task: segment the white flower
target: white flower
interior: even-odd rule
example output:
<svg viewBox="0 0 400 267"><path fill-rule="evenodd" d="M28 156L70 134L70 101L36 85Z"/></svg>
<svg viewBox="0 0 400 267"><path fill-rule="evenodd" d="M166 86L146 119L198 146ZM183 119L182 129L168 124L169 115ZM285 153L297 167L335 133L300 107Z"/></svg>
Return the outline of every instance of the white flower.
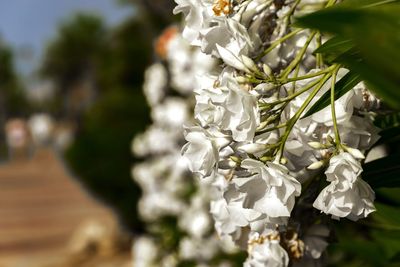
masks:
<svg viewBox="0 0 400 267"><path fill-rule="evenodd" d="M373 125L373 124L369 119L356 116L353 116L350 120L343 124L339 126L339 131L342 137L342 142L351 147L359 148L357 149L361 150L366 150L372 147L380 138L379 133L380 129Z"/></svg>
<svg viewBox="0 0 400 267"><path fill-rule="evenodd" d="M177 215L181 213L185 209L185 205L181 199L174 195L169 193L162 190L154 191L153 192L147 193L141 197L138 204L140 216L147 221L155 221L163 216L170 215Z"/></svg>
<svg viewBox="0 0 400 267"><path fill-rule="evenodd" d="M323 189L315 201L313 205L316 208L327 214L331 214L333 219L337 219L345 217L355 221L361 218L367 217L369 213L376 211L373 204L375 196L373 191L370 186L359 177L362 171L361 165L353 156L348 153L344 152L332 158L329 167L325 173L327 177L327 180L331 182L327 187Z"/></svg>
<svg viewBox="0 0 400 267"><path fill-rule="evenodd" d="M197 238L201 238L205 236L210 229L212 225L210 215L208 211L208 207L209 199L203 194L204 190L210 188L203 188L205 189L200 188L200 192L191 198L191 202L189 208L184 211L181 215L179 219L179 226L183 229L187 231L190 235Z"/></svg>
<svg viewBox="0 0 400 267"><path fill-rule="evenodd" d="M199 122L203 127L214 125L216 126L220 125L224 117L225 111L223 104L226 98L227 93L227 89L217 88L213 88L212 85L209 87L213 89L203 89L195 91L196 95L196 105L194 111L194 116Z"/></svg>
<svg viewBox="0 0 400 267"><path fill-rule="evenodd" d="M240 86L234 78L226 78L226 86L229 90L228 94L223 104L226 111L225 112L221 128L227 130L231 130L233 139L238 142L245 141L252 141L254 137L256 129L258 126L260 121L259 117L257 101L257 97L249 93Z"/></svg>
<svg viewBox="0 0 400 267"><path fill-rule="evenodd" d="M208 20L214 15L212 10L213 0L174 0L177 4L174 10L174 14L183 13L185 20L185 27L182 34L185 39L189 41L191 45L200 46L201 42L200 31L208 27Z"/></svg>
<svg viewBox="0 0 400 267"><path fill-rule="evenodd" d="M278 240L266 240L260 244L255 244L251 250L248 258L244 264L244 267L287 267L289 264L289 258L287 253L280 245Z"/></svg>
<svg viewBox="0 0 400 267"><path fill-rule="evenodd" d="M171 85L174 89L183 94L187 94L192 92L194 88L197 88L197 76L208 73L214 69L217 61L210 56L203 53L198 49L193 50L191 46L180 35L176 35L168 44L167 49L167 58L171 75Z"/></svg>
<svg viewBox="0 0 400 267"><path fill-rule="evenodd" d="M267 167L261 162L251 159L246 159L241 163L241 167L248 170L253 175L249 178L238 178L233 180L243 190L249 193L249 198L248 203L254 203L253 209L271 218L289 217L295 202L295 197L300 195L301 191L301 184L294 178L289 175L287 170L284 166L272 163L269 162Z"/></svg>
<svg viewBox="0 0 400 267"><path fill-rule="evenodd" d="M234 243L242 248L246 249L250 231L260 229L256 229L260 224L264 226L266 222L265 217L259 212L249 208L244 207L247 198L247 194L238 191L234 184L230 184L224 193L222 199L211 202L211 209L210 211L215 221L215 227L218 233L222 237L229 236Z"/></svg>
<svg viewBox="0 0 400 267"><path fill-rule="evenodd" d="M167 84L167 72L164 66L160 63L156 63L151 66L146 70L145 75L145 81L143 86L143 90L146 97L147 101L151 106L155 105L161 101L165 94L165 88Z"/></svg>
<svg viewBox="0 0 400 267"><path fill-rule="evenodd" d="M157 124L162 125L166 127L172 128L176 127L177 128L182 128L183 124L188 120L189 115L189 111L187 103L183 99L176 97L166 98L162 104L154 106L151 112L151 116L153 120Z"/></svg>
<svg viewBox="0 0 400 267"><path fill-rule="evenodd" d="M148 128L145 133L140 134L135 137L132 143L132 150L136 155L140 156L144 156L148 154L155 154L173 151L177 149L177 142L180 137L181 139L181 133L180 128L165 128L158 125L154 124Z"/></svg>
<svg viewBox="0 0 400 267"><path fill-rule="evenodd" d="M337 182L342 183L344 190L351 186L351 184L355 182L362 172L362 168L360 162L355 159L352 155L346 152L343 152L331 158L330 160L328 169L324 172L327 177L327 181L332 182Z"/></svg>
<svg viewBox="0 0 400 267"><path fill-rule="evenodd" d="M192 172L197 173L203 176L209 176L219 160L219 156L218 154L219 150L226 146L231 142L228 137L219 133L215 131L209 131L197 126L193 126L195 127L186 128L185 133L185 138L188 143L184 145L182 149L182 153L188 160L189 168Z"/></svg>
<svg viewBox="0 0 400 267"><path fill-rule="evenodd" d="M200 239L193 238L187 237L183 237L179 244L179 254L182 259L189 259L201 261L207 261L213 258L218 251L218 240L214 238Z"/></svg>
<svg viewBox="0 0 400 267"><path fill-rule="evenodd" d="M217 25L202 31L203 38L202 43L202 51L207 54L213 55L219 57L227 64L240 70L244 70L244 65L241 58L242 55L248 56L254 49L252 40L251 40L245 27L235 20L233 19L222 17L218 17L213 20L213 23Z"/></svg>
<svg viewBox="0 0 400 267"><path fill-rule="evenodd" d="M256 129L259 124L259 117L257 101L257 97L251 94L239 85L236 80L232 77L232 73L228 70L221 77L221 86L216 88L197 90L196 93L196 98L195 117L203 127L216 125L223 130L231 131L233 139L238 142L245 141L252 141L254 137Z"/></svg>
<svg viewBox="0 0 400 267"><path fill-rule="evenodd" d="M157 247L155 241L147 237L141 237L139 238L134 240L133 243L132 251L133 257L133 266L138 267L152 267L156 266L156 263L157 255L159 252Z"/></svg>
<svg viewBox="0 0 400 267"><path fill-rule="evenodd" d="M327 238L329 237L330 232L328 227L324 225L312 225L307 231L304 237L303 238L305 245L305 250L306 256L310 256L314 259L319 259L324 251L328 246L329 242L328 244Z"/></svg>

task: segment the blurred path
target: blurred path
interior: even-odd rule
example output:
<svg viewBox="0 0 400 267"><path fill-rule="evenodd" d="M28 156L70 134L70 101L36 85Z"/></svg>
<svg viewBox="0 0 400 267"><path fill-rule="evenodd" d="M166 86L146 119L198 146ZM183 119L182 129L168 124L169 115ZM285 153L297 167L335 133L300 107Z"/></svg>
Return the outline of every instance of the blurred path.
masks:
<svg viewBox="0 0 400 267"><path fill-rule="evenodd" d="M0 166L0 267L7 266L29 266L25 263L38 258L58 257L65 248L73 233L81 223L88 219L93 219L97 221L102 221L106 224L114 224L115 220L111 211L104 207L88 195L74 179L68 176L62 164L51 150L41 150L30 160L10 162Z"/></svg>

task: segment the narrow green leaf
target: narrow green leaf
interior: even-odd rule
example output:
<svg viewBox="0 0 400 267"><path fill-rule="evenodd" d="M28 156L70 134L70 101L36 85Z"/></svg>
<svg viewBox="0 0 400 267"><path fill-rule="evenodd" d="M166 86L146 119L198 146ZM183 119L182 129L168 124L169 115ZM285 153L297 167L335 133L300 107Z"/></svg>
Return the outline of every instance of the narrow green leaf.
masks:
<svg viewBox="0 0 400 267"><path fill-rule="evenodd" d="M335 36L327 41L316 50L315 49L314 54L318 53L323 55L324 59L325 62L330 63L334 63L337 59L340 56L347 52L351 49L355 47L354 46L351 40Z"/></svg>
<svg viewBox="0 0 400 267"><path fill-rule="evenodd" d="M361 76L361 78L369 84L372 91L373 91L387 103L394 108L400 109L400 55L399 51L400 43L400 1L367 1L365 6L359 5L342 4L313 13L298 19L297 24L327 32L335 35L338 40L348 40L347 47L352 47L349 51L342 46L338 46L342 49L342 54L338 53L334 54L337 58L333 58L328 57L328 61L333 60L338 63L344 64L348 68ZM354 4L359 1L353 1Z"/></svg>
<svg viewBox="0 0 400 267"><path fill-rule="evenodd" d="M363 166L364 171L361 177L370 184L372 188L389 187L400 187L400 153L396 153L398 154L393 154L388 156L368 163Z"/></svg>
<svg viewBox="0 0 400 267"><path fill-rule="evenodd" d="M339 99L341 97L345 94L360 82L361 80L359 75L352 72L348 72L345 76L338 81L335 86L335 100ZM321 110L330 105L330 91L327 91L307 112L303 117L304 118L309 116Z"/></svg>
<svg viewBox="0 0 400 267"><path fill-rule="evenodd" d="M400 228L400 209L396 207L391 206L379 203L375 203L376 208L377 212L373 213L373 216L374 220L378 221L382 224L384 225L398 227Z"/></svg>
<svg viewBox="0 0 400 267"><path fill-rule="evenodd" d="M345 7L365 8L369 8L387 4L395 3L400 1L400 0L348 0L344 1L336 6Z"/></svg>

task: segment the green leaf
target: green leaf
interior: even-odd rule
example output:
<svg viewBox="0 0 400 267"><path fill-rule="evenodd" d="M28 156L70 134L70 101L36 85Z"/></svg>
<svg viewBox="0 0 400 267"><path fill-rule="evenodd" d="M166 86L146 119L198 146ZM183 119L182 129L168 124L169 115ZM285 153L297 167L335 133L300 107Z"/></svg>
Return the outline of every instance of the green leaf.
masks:
<svg viewBox="0 0 400 267"><path fill-rule="evenodd" d="M383 144L391 143L396 142L400 140L400 127L394 127L386 129L385 129L379 132L380 138L378 141L375 145L375 146Z"/></svg>
<svg viewBox="0 0 400 267"><path fill-rule="evenodd" d="M400 1L367 1L365 5L354 5L362 1L344 1L348 4L341 4L310 14L298 19L297 24L314 29L331 33L335 35L336 40L347 41L343 44L339 45L340 50L333 50L332 43L328 44L332 47L325 52L333 53L334 57L328 57L327 59L344 65L351 70L360 75L362 79L370 85L370 89L373 91L387 103L394 108L400 109L400 55L399 51L400 43Z"/></svg>
<svg viewBox="0 0 400 267"><path fill-rule="evenodd" d="M399 0L347 0L336 6L340 6L340 7L344 6L360 8L369 8L377 6L382 5L399 2Z"/></svg>
<svg viewBox="0 0 400 267"><path fill-rule="evenodd" d="M340 98L350 90L361 81L359 75L351 72L349 72L335 84L335 100ZM307 112L303 117L304 118L309 116L321 110L330 105L330 90L329 90L320 98L318 100Z"/></svg>
<svg viewBox="0 0 400 267"><path fill-rule="evenodd" d="M396 207L391 206L379 203L375 203L375 208L376 206L377 211L373 213L373 219L378 222L383 226L385 226L385 228L390 229L400 230L400 210Z"/></svg>
<svg viewBox="0 0 400 267"><path fill-rule="evenodd" d="M390 112L392 111L386 112L383 109L383 114L380 114L378 113L374 121L375 126L376 126L382 129L386 129L400 126L400 112Z"/></svg>
<svg viewBox="0 0 400 267"><path fill-rule="evenodd" d="M314 54L318 53L323 55L324 59L325 62L329 63L333 63L337 61L338 57L349 51L349 50L354 48L354 46L351 40L336 36L327 41L316 50L315 49Z"/></svg>
<svg viewBox="0 0 400 267"><path fill-rule="evenodd" d="M362 175L363 179L369 183L373 188L388 187L400 187L400 153L396 153L388 156L368 163L363 166L364 171Z"/></svg>

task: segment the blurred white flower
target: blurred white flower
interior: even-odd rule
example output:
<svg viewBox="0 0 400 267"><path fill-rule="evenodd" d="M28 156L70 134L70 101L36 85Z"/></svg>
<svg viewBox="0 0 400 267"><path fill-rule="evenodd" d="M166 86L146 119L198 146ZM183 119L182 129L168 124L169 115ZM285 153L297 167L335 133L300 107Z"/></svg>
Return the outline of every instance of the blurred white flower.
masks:
<svg viewBox="0 0 400 267"><path fill-rule="evenodd" d="M167 127L175 128L174 127L183 129L183 125L188 119L189 115L189 111L187 102L180 98L176 97L169 97L161 104L156 106L152 109L151 114L153 121L158 124Z"/></svg>
<svg viewBox="0 0 400 267"><path fill-rule="evenodd" d="M289 266L289 258L287 253L280 245L278 240L266 240L261 243L254 244L250 252L249 251L249 256L245 263L244 262L244 267L285 267Z"/></svg>
<svg viewBox="0 0 400 267"><path fill-rule="evenodd" d="M143 89L145 95L148 103L152 106L157 104L161 101L165 94L165 88L167 84L167 72L164 66L160 63L156 63L151 66L146 70L145 75L145 79Z"/></svg>
<svg viewBox="0 0 400 267"><path fill-rule="evenodd" d="M185 26L182 33L183 37L189 41L193 45L200 46L201 42L200 36L200 32L208 26L208 21L213 15L212 7L214 0L174 0L177 4L174 10L174 14L182 13L185 18Z"/></svg>
<svg viewBox="0 0 400 267"><path fill-rule="evenodd" d="M132 249L133 266L138 267L153 267L157 266L157 262L156 262L158 251L155 241L148 237L141 237L136 239L135 238Z"/></svg>

